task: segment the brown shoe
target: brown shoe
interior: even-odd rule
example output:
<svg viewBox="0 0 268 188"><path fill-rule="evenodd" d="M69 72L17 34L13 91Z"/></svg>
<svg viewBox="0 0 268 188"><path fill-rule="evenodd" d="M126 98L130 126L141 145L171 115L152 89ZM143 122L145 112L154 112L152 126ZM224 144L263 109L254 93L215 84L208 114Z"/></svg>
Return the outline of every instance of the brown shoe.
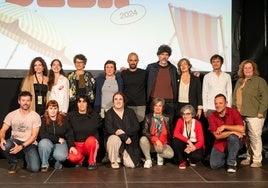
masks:
<svg viewBox="0 0 268 188"><path fill-rule="evenodd" d="M17 165L15 164L13 164L9 166L8 173L11 174L15 174L17 171Z"/></svg>
<svg viewBox="0 0 268 188"><path fill-rule="evenodd" d="M253 168L258 168L262 166L261 162L254 162L249 166Z"/></svg>

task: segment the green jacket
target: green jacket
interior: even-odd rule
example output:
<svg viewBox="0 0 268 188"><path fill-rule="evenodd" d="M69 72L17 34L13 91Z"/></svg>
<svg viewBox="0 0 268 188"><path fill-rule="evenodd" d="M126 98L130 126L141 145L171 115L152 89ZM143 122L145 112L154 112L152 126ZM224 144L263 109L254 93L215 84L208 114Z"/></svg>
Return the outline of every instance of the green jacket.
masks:
<svg viewBox="0 0 268 188"><path fill-rule="evenodd" d="M241 112L240 112L242 116L254 117L258 117L257 116L258 113L263 114L265 118L268 106L268 87L266 81L262 78L258 76L254 76L251 78L246 82L242 92L242 103ZM236 95L237 89L241 86L243 79L244 78L239 78L237 82L236 83L235 88L233 94L233 100L232 104L235 109L236 107Z"/></svg>

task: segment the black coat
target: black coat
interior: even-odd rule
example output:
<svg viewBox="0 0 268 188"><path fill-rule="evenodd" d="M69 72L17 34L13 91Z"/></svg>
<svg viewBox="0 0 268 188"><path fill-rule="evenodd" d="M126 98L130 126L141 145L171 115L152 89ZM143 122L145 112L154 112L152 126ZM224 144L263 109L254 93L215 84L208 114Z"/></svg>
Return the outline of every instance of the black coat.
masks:
<svg viewBox="0 0 268 188"><path fill-rule="evenodd" d="M111 107L110 111L108 110L105 116L105 131L107 138L111 135L115 135L115 133L118 129L122 129L126 134L119 135L120 138L122 142L122 144L120 148L120 152L124 152L123 151L125 148L126 150L130 156L135 166L140 162L140 158L139 139L138 133L140 129L138 120L135 113L132 109L128 108L125 108L122 120ZM125 144L125 141L129 138L132 140L131 144Z"/></svg>

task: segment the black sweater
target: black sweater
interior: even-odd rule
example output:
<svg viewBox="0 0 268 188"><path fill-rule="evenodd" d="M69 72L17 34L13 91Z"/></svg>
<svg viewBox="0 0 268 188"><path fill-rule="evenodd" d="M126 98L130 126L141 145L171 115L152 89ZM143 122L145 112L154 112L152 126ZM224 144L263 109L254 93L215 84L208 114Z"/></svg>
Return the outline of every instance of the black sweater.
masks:
<svg viewBox="0 0 268 188"><path fill-rule="evenodd" d="M62 138L66 140L68 147L70 147L74 146L74 138L73 131L67 119L65 119L62 126L59 126L57 122L58 121L50 121L52 122L48 125L45 125L45 120L46 119L42 118L42 122L40 130L39 135L41 139L46 138L52 141L53 145L54 144L58 143L59 138Z"/></svg>
<svg viewBox="0 0 268 188"><path fill-rule="evenodd" d="M98 131L102 124L101 121L101 117L97 113L93 111L90 115L85 114L81 114L75 111L69 113L69 121L73 130L74 134L74 140L77 142L85 142L85 141L89 136L93 136L97 139L99 139L99 135Z"/></svg>

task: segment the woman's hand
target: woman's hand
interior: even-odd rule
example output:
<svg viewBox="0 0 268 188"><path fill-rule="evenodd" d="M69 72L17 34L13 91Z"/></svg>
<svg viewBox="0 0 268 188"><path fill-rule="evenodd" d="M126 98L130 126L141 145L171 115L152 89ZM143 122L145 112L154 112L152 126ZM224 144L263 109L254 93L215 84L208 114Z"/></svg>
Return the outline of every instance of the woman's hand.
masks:
<svg viewBox="0 0 268 188"><path fill-rule="evenodd" d="M126 134L125 133L122 129L118 129L115 133L116 136L117 134L117 136L122 134Z"/></svg>
<svg viewBox="0 0 268 188"><path fill-rule="evenodd" d="M128 139L124 142L127 144L131 144L132 142L131 138L129 136Z"/></svg>
<svg viewBox="0 0 268 188"><path fill-rule="evenodd" d="M65 139L61 138L60 137L58 141L61 145L62 144L65 142Z"/></svg>
<svg viewBox="0 0 268 188"><path fill-rule="evenodd" d="M69 150L69 152L75 155L78 153L76 148L75 147L71 147Z"/></svg>

